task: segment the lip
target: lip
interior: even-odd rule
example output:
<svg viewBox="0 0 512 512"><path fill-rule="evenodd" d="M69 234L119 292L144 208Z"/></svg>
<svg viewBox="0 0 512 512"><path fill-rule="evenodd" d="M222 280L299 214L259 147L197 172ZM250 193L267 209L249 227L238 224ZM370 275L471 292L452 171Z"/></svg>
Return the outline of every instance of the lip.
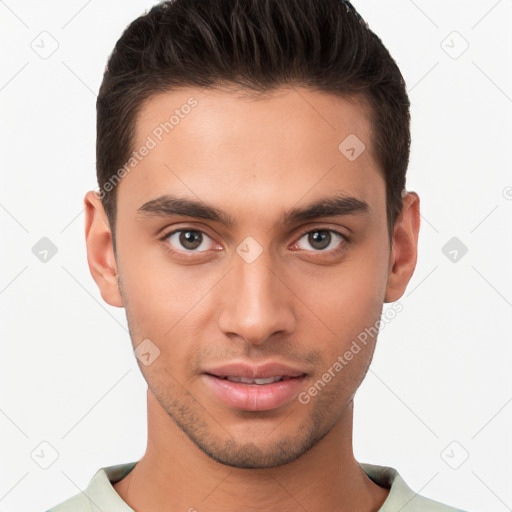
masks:
<svg viewBox="0 0 512 512"><path fill-rule="evenodd" d="M204 370L203 376L206 386L213 392L220 401L232 408L248 411L266 411L278 408L293 400L300 390L306 377L307 373L299 369L279 363L268 363L261 365L252 365L245 363L231 363ZM248 384L226 380L227 376L232 377L258 379L280 376L286 379L267 384Z"/></svg>
<svg viewBox="0 0 512 512"><path fill-rule="evenodd" d="M242 362L238 363L234 362L202 370L206 373L219 377L241 377L257 379L258 378L267 378L275 376L292 377L299 377L305 375L306 372L285 364L275 362L271 362L259 365L253 365Z"/></svg>

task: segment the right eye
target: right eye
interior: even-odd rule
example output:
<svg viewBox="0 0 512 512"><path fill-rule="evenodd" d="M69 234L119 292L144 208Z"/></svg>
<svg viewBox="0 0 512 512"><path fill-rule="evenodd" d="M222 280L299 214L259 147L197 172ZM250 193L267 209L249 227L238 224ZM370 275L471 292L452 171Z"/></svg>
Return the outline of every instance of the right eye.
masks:
<svg viewBox="0 0 512 512"><path fill-rule="evenodd" d="M172 231L160 237L162 241L167 241L171 247L171 251L178 253L201 253L213 249L211 246L213 241L207 234L202 231L195 229L182 228L182 229Z"/></svg>

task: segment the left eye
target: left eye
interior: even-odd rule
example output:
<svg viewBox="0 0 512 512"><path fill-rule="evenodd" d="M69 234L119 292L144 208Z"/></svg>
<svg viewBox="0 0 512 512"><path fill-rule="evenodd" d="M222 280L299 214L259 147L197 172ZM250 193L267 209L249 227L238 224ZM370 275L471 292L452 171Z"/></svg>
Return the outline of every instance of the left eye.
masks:
<svg viewBox="0 0 512 512"><path fill-rule="evenodd" d="M184 248L186 251L199 252L208 250L208 240L212 241L210 237L201 231L184 229L182 230L178 230L164 236L163 239L168 240L171 246L179 251L183 251Z"/></svg>
<svg viewBox="0 0 512 512"><path fill-rule="evenodd" d="M336 231L332 230L314 230L304 234L298 241L297 243L300 249L300 241L304 239L316 251L327 252L332 249L335 249L339 245L339 241L345 241L345 237ZM310 250L309 248L305 248L306 250Z"/></svg>

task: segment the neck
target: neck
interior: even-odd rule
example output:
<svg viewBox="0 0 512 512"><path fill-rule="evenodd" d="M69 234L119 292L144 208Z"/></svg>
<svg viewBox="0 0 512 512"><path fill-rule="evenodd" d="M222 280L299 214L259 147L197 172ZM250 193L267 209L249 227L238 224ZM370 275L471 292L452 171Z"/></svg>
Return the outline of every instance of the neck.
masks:
<svg viewBox="0 0 512 512"><path fill-rule="evenodd" d="M146 452L133 469L124 479L114 484L114 489L131 508L148 512L160 510L171 510L219 512L229 510L295 512L299 510L323 510L375 512L379 510L389 491L377 485L366 475L353 456L352 445L353 401L349 403L327 435L305 454L289 464L267 469L240 469L218 463L205 454L181 431L167 414L152 393L148 389L148 440Z"/></svg>

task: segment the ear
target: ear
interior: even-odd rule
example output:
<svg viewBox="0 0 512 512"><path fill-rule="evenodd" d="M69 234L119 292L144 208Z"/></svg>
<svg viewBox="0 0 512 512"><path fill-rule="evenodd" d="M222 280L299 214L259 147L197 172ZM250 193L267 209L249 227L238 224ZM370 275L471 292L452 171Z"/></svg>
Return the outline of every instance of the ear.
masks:
<svg viewBox="0 0 512 512"><path fill-rule="evenodd" d="M420 213L419 206L420 202L418 194L414 192L407 192L402 199L402 210L395 223L392 244L388 273L388 278L384 302L393 302L399 299L403 294L412 276L416 266L417 258L417 248L420 225Z"/></svg>
<svg viewBox="0 0 512 512"><path fill-rule="evenodd" d="M118 283L118 279L117 264L115 258L113 247L112 237L107 215L98 194L95 191L91 190L86 193L84 200L85 210L85 231L87 251L87 258L90 271L92 276L99 288L102 297L110 306L120 307L124 306Z"/></svg>

